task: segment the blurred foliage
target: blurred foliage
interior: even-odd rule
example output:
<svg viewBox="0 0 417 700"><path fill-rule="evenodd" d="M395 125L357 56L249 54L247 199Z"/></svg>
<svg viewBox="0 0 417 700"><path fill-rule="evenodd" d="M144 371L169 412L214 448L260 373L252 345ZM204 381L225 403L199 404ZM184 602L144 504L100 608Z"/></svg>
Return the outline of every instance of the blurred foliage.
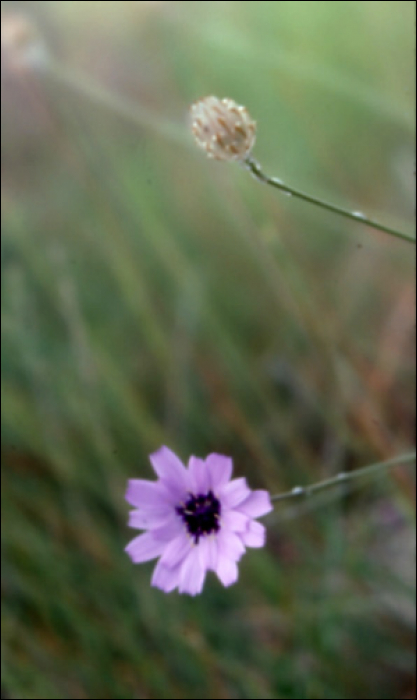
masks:
<svg viewBox="0 0 417 700"><path fill-rule="evenodd" d="M406 451L414 441L414 272L411 246L263 188L237 165L210 162L193 144L187 128L187 104L205 94L228 96L247 106L259 125L255 155L269 172L302 189L411 232L413 216L414 80L414 3L408 2L2 2L2 27L16 11L29 14L55 59L46 72L16 65L2 48L2 598L2 679L8 698L414 698L413 613L412 470L401 468L347 497L318 498L303 507L278 507L268 519L268 544L242 559L238 585L224 590L211 576L197 600L149 588L153 563L134 568L123 550L133 533L126 528L125 486L127 477L152 477L147 454L166 443L184 458L216 451L233 456L236 472L274 493Z"/></svg>

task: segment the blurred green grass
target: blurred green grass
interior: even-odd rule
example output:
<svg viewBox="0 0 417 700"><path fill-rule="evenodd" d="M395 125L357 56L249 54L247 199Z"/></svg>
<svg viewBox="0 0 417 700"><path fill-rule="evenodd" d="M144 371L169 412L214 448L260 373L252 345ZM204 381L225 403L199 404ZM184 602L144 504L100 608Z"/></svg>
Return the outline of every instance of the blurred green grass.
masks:
<svg viewBox="0 0 417 700"><path fill-rule="evenodd" d="M414 2L231 2L107 3L7 2L1 12L29 11L72 80L72 85L6 64L2 69L2 675L6 696L18 698L412 698L414 678L410 523L413 511L411 471L401 469L347 498L318 501L308 509L279 507L268 519L268 546L242 559L239 584L225 591L211 577L199 599L167 595L149 587L152 565L133 567L122 550L133 533L126 528L125 478L152 476L147 454L165 443L184 457L216 451L233 456L236 472L273 493L408 450L414 439L414 264L408 245L267 190L237 166L210 162L194 147L185 122L188 103L205 94L227 95L246 105L259 126L255 155L269 172L297 186L411 232L413 219L414 84L413 63ZM95 81L114 95L113 110L95 99L87 81ZM139 122L128 121L124 101L137 105ZM77 75L87 79L86 91L76 91Z"/></svg>

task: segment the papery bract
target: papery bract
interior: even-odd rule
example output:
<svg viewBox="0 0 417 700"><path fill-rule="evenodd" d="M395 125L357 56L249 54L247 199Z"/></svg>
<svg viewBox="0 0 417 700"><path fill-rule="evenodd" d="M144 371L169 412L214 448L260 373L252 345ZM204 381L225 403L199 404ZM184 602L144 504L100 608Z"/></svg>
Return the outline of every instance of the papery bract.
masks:
<svg viewBox="0 0 417 700"><path fill-rule="evenodd" d="M220 160L246 160L254 145L256 136L256 122L252 120L246 108L229 98L220 99L214 96L208 96L195 102L190 106L191 128L198 146L205 150L208 157Z"/></svg>

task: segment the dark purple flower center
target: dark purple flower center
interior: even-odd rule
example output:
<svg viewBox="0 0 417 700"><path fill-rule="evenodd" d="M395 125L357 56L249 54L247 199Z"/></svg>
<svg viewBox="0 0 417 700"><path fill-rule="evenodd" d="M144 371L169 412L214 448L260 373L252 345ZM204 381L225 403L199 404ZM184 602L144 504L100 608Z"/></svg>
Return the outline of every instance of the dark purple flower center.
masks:
<svg viewBox="0 0 417 700"><path fill-rule="evenodd" d="M211 490L206 494L200 494L196 496L191 493L185 504L177 507L176 511L181 516L187 527L189 533L193 538L195 543L198 544L199 538L204 535L219 531L220 527L219 521L221 509L220 503Z"/></svg>

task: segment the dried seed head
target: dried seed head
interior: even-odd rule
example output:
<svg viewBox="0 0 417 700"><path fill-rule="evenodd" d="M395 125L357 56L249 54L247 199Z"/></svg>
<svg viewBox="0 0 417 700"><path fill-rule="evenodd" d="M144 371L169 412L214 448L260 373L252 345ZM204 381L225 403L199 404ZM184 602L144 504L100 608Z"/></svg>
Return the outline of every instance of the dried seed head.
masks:
<svg viewBox="0 0 417 700"><path fill-rule="evenodd" d="M220 99L214 96L208 96L190 105L191 128L198 145L205 150L208 156L220 160L242 160L246 158L254 146L256 135L256 123L251 118L245 107L239 105L229 98Z"/></svg>
<svg viewBox="0 0 417 700"><path fill-rule="evenodd" d="M11 12L2 16L1 27L1 39L2 59L4 56L6 64L15 69L23 69L29 66L37 68L42 67L48 59L48 51L36 26L30 18L23 14Z"/></svg>

